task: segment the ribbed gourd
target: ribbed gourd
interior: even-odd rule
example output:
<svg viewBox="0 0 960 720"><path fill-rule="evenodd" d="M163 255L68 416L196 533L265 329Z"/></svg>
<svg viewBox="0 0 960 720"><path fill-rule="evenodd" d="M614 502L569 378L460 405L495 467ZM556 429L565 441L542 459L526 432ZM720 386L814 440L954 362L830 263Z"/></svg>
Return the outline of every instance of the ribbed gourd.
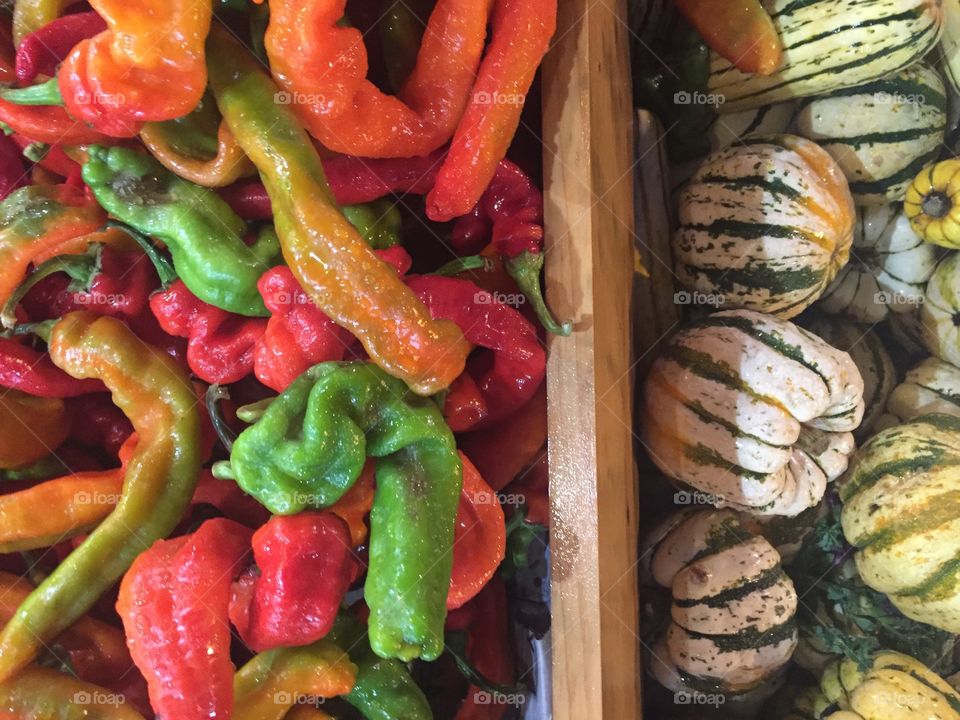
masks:
<svg viewBox="0 0 960 720"><path fill-rule="evenodd" d="M853 430L859 425L863 411L863 380L850 356L790 322L750 310L720 311L690 324L669 341L646 377L641 424L642 439L652 459L664 473L711 496L713 504L761 514L796 515L821 501L827 483L845 471L849 454L854 450Z"/></svg>
<svg viewBox="0 0 960 720"><path fill-rule="evenodd" d="M960 158L950 158L928 166L919 172L908 187L904 197L904 211L915 231L925 242L953 249L960 248Z"/></svg>
<svg viewBox="0 0 960 720"><path fill-rule="evenodd" d="M901 423L929 413L941 413L960 417L960 368L932 356L909 370L903 382L894 388L887 402L887 412Z"/></svg>
<svg viewBox="0 0 960 720"><path fill-rule="evenodd" d="M877 419L883 414L888 398L896 385L897 377L893 362L881 339L870 327L855 323L845 318L818 316L805 323L806 328L835 348L848 353L857 367L864 382L863 398L865 407L860 425L854 432L855 439L860 442L868 437Z"/></svg>
<svg viewBox="0 0 960 720"><path fill-rule="evenodd" d="M817 300L848 260L855 214L846 181L833 159L816 144L792 134L749 139L709 155L679 194L679 225L673 240L676 276L688 290L714 297L716 305L757 310L785 318L793 317Z"/></svg>
<svg viewBox="0 0 960 720"><path fill-rule="evenodd" d="M835 159L847 178L851 192L857 205L878 205L902 200L907 187L917 173L941 151L947 122L946 92L942 78L930 65L920 62L894 74L858 87L840 89L828 95L810 98L801 104L794 123L795 133L818 143Z"/></svg>
<svg viewBox="0 0 960 720"><path fill-rule="evenodd" d="M652 533L646 548L654 581L671 591L672 601L668 626L655 646L648 667L656 679L671 691L690 690L708 693L745 693L775 675L788 661L798 641L795 620L797 597L793 584L782 568L780 556L767 540L745 529L730 510L683 511L671 517Z"/></svg>
<svg viewBox="0 0 960 720"><path fill-rule="evenodd" d="M928 414L878 433L857 453L840 489L842 504L841 523L846 540L856 548L855 560L862 579L867 585L884 594L906 616L952 633L960 633L960 417L943 414Z"/></svg>
<svg viewBox="0 0 960 720"><path fill-rule="evenodd" d="M847 315L860 322L872 324L882 321L892 312L903 313L918 310L924 298L927 283L935 268L940 254L938 249L924 242L916 233L902 211L902 204L895 204L858 208L850 260L823 294L817 306L825 312Z"/></svg>
<svg viewBox="0 0 960 720"><path fill-rule="evenodd" d="M846 659L834 662L827 667L818 687L808 688L799 694L792 709L782 720L960 720L960 695L944 680L922 663L911 657L900 653L886 651L875 654L869 667L861 669L856 662Z"/></svg>
<svg viewBox="0 0 960 720"><path fill-rule="evenodd" d="M956 366L960 366L960 253L953 253L938 266L929 280L921 312L921 317L925 345L932 354Z"/></svg>
<svg viewBox="0 0 960 720"><path fill-rule="evenodd" d="M743 73L719 55L712 52L708 92L724 96L721 112L733 112L789 99L827 93L840 88L861 85L907 67L926 55L939 40L943 13L938 0L774 0L764 4L771 13L783 45L783 59L779 70L766 76Z"/></svg>

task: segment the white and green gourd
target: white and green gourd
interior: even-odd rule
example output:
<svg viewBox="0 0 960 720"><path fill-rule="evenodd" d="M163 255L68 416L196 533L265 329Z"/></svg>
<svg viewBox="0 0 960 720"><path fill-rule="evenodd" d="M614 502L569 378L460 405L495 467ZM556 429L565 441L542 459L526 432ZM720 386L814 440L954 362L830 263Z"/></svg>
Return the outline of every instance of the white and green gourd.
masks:
<svg viewBox="0 0 960 720"><path fill-rule="evenodd" d="M710 123L708 130L711 150L714 151L725 148L747 138L785 133L791 125L796 109L796 102L783 102L749 109L733 113L717 114Z"/></svg>
<svg viewBox="0 0 960 720"><path fill-rule="evenodd" d="M852 240L855 212L845 178L833 159L815 143L791 134L750 139L711 154L679 193L679 226L672 238L676 276L687 289L717 299L714 304L758 310L785 318L793 317L817 300L847 261Z"/></svg>
<svg viewBox="0 0 960 720"><path fill-rule="evenodd" d="M863 396L865 408L862 421L854 433L855 439L860 443L869 436L877 419L884 413L886 404L897 383L897 374L892 360L879 336L870 328L839 317L818 316L805 323L805 327L837 349L848 353L856 365L864 381L864 392Z"/></svg>
<svg viewBox="0 0 960 720"><path fill-rule="evenodd" d="M942 261L929 280L921 313L924 341L928 350L935 356L956 366L960 366L960 252L955 252Z"/></svg>
<svg viewBox="0 0 960 720"><path fill-rule="evenodd" d="M861 578L867 585L884 594L907 617L953 633L960 633L960 417L944 414L928 414L880 432L870 439L856 455L840 489L842 503L841 523L846 540L856 548L855 559Z"/></svg>
<svg viewBox="0 0 960 720"><path fill-rule="evenodd" d="M926 285L936 266L941 253L937 247L924 242L914 231L903 212L901 203L858 208L850 259L823 294L817 307L828 313L845 314L862 323L874 324L883 320L891 313L905 313L919 310L926 292Z"/></svg>
<svg viewBox="0 0 960 720"><path fill-rule="evenodd" d="M732 511L712 510L685 511L667 519L646 542L652 576L656 583L670 590L672 598L669 623L653 649L647 668L660 683L672 691L694 691L727 694L746 693L773 677L787 663L797 643L796 615L797 597L793 584L782 568L780 556L766 539L745 529Z"/></svg>
<svg viewBox="0 0 960 720"><path fill-rule="evenodd" d="M652 366L645 383L641 424L642 440L653 461L666 475L706 494L715 505L767 515L797 515L820 502L828 483L843 473L854 447L853 430L859 426L864 409L863 379L850 356L790 322L751 310L717 312L693 323L672 337Z"/></svg>
<svg viewBox="0 0 960 720"><path fill-rule="evenodd" d="M932 356L908 371L904 380L892 392L887 402L886 410L899 424L925 414L941 413L960 417L960 368Z"/></svg>
<svg viewBox="0 0 960 720"><path fill-rule="evenodd" d="M827 93L842 88L858 86L906 68L922 58L935 46L940 37L942 18L941 2L937 0L775 0L765 4L771 14L783 44L783 59L779 70L767 76L744 73L716 53L712 53L708 92L724 96L724 103L718 107L721 112L732 112L797 98Z"/></svg>
<svg viewBox="0 0 960 720"><path fill-rule="evenodd" d="M801 104L794 122L795 133L818 143L835 159L847 178L851 192L857 205L879 205L902 200L907 187L921 169L935 159L942 147L947 120L947 99L943 80L937 71L926 63L918 63L894 74L855 88L843 88L828 95L809 98Z"/></svg>
<svg viewBox="0 0 960 720"><path fill-rule="evenodd" d="M956 93L960 94L960 0L943 0L942 4L943 22L943 29L940 44L942 59L942 64L945 72L946 78Z"/></svg>

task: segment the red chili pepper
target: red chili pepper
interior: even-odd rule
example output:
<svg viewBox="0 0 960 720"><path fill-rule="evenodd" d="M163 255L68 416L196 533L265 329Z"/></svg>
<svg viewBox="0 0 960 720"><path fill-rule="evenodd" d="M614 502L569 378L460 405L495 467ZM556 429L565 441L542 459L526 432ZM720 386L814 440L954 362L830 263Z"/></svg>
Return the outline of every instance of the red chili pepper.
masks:
<svg viewBox="0 0 960 720"><path fill-rule="evenodd" d="M0 134L0 200L4 199L14 190L26 184L28 179L21 151L17 144L10 137Z"/></svg>
<svg viewBox="0 0 960 720"><path fill-rule="evenodd" d="M65 15L45 25L23 38L17 49L16 58L16 77L22 84L30 83L40 74L51 76L55 75L57 67L67 56L76 44L105 30L108 26L98 13L90 11Z"/></svg>
<svg viewBox="0 0 960 720"><path fill-rule="evenodd" d="M292 516L275 516L254 534L252 544L259 575L247 576L235 585L230 607L230 618L248 647L258 652L278 647L306 645L324 637L332 627L341 602L353 578L355 563L352 555L350 534L346 522L331 512L305 512Z"/></svg>
<svg viewBox="0 0 960 720"><path fill-rule="evenodd" d="M492 350L492 357L472 356L466 372L452 384L445 403L445 416L451 428L457 432L476 429L503 419L528 402L543 381L546 365L546 354L538 338L535 327L519 312L469 281L438 276L420 276L407 279L408 285L428 308L433 317L452 320L460 327L467 339L476 346Z"/></svg>
<svg viewBox="0 0 960 720"><path fill-rule="evenodd" d="M219 518L206 521L191 535L157 542L137 558L121 582L117 608L123 622L131 655L147 680L151 704L158 716L179 720L205 720L230 717L233 705L233 666L230 659L231 634L228 619L231 585L249 551L251 531L236 522Z"/></svg>
<svg viewBox="0 0 960 720"><path fill-rule="evenodd" d="M266 330L267 319L251 318L233 314L203 302L190 292L181 280L177 280L167 290L154 294L149 301L151 310L164 331L176 336L188 338L187 361L192 372L206 382L224 384L237 381L252 373L254 364L254 347Z"/></svg>
<svg viewBox="0 0 960 720"><path fill-rule="evenodd" d="M70 437L83 446L102 449L111 457L118 454L121 446L130 436L133 431L132 423L112 401L107 392L84 395L71 400L68 406L68 412L73 421Z"/></svg>
<svg viewBox="0 0 960 720"><path fill-rule="evenodd" d="M496 494L465 455L460 453L463 464L463 485L457 513L453 551L453 563L450 588L447 599L447 609L459 608L474 597L491 579L504 558L506 543L506 534L504 514Z"/></svg>
<svg viewBox="0 0 960 720"><path fill-rule="evenodd" d="M62 106L37 106L19 105L0 99L0 120L18 133L37 141L52 144L77 145L92 144L113 144L115 140L100 133L70 116Z"/></svg>
<svg viewBox="0 0 960 720"><path fill-rule="evenodd" d="M89 379L79 380L68 375L51 361L48 355L37 351L12 339L0 337L0 386L15 389L35 396L67 398L106 390L101 381Z"/></svg>
<svg viewBox="0 0 960 720"><path fill-rule="evenodd" d="M499 576L495 576L472 601L471 622L467 631L467 659L484 677L499 684L510 685L516 681L509 627L508 605L505 585ZM489 695L481 688L471 684L454 720L500 720L508 709L501 704L489 703Z"/></svg>
<svg viewBox="0 0 960 720"><path fill-rule="evenodd" d="M476 466L489 485L498 492L514 480L521 471L540 458L547 439L547 418L546 387L544 383L531 400L510 417L488 428L463 435L459 439L461 448Z"/></svg>
<svg viewBox="0 0 960 720"><path fill-rule="evenodd" d="M488 243L492 243L497 254L511 259L526 251L538 254L542 250L544 233L543 226L543 195L529 176L510 160L504 159L499 164L493 179L474 208L466 215L457 220L452 231L451 245L460 254L466 255L480 253Z"/></svg>
<svg viewBox="0 0 960 720"><path fill-rule="evenodd" d="M350 156L337 156L323 161L323 167L331 190L337 202L343 205L367 203L393 193L424 195L433 187L437 172L443 159L443 151L436 151L426 156L397 159L375 159ZM243 180L217 191L239 216L249 220L263 220L272 218L273 214L270 200L262 183L258 180Z"/></svg>
<svg viewBox="0 0 960 720"><path fill-rule="evenodd" d="M213 476L211 471L205 469L201 471L197 486L190 504L195 505L207 504L215 507L229 519L253 528L260 527L270 518L270 512L252 497L244 493L234 481L219 479Z"/></svg>
<svg viewBox="0 0 960 720"><path fill-rule="evenodd" d="M44 169L66 178L66 183L74 185L78 187L82 185L81 173L82 169L81 165L67 155L61 145L49 145L41 158L36 164ZM9 137L19 148L18 153L36 141L23 135L15 134Z"/></svg>

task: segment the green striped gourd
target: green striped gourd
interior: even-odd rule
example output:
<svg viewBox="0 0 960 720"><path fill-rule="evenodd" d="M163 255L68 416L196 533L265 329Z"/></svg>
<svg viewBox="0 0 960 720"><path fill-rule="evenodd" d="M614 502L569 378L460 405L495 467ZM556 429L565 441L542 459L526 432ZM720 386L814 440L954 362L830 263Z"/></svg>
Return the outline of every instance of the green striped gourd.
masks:
<svg viewBox="0 0 960 720"><path fill-rule="evenodd" d="M762 684L787 663L797 643L795 616L798 599L792 582L782 568L780 556L767 540L746 530L731 511L703 510L675 514L653 533L648 548L652 576L660 586L670 589L672 597L669 626L652 651L657 658L648 665L657 681L673 691L686 690L717 693L743 693Z"/></svg>
<svg viewBox="0 0 960 720"><path fill-rule="evenodd" d="M646 378L641 424L644 444L654 462L665 474L706 494L714 504L769 515L796 515L820 502L828 481L837 477L846 469L848 456L854 449L852 430L859 425L863 411L863 380L850 356L790 322L752 311L720 311L693 323L670 339Z"/></svg>
<svg viewBox="0 0 960 720"><path fill-rule="evenodd" d="M936 157L942 146L947 119L944 83L937 71L925 63L917 63L897 73L858 87L840 89L827 96L819 96L806 100L798 111L794 125L796 133L818 143L835 159L847 178L855 202L860 205L877 205L902 200L907 187L921 169Z"/></svg>
<svg viewBox="0 0 960 720"><path fill-rule="evenodd" d="M924 341L929 351L934 355L956 366L960 366L960 252L954 252L938 266L929 280L921 313Z"/></svg>
<svg viewBox="0 0 960 720"><path fill-rule="evenodd" d="M916 234L902 210L902 204L895 204L858 208L850 260L823 294L817 306L826 312L845 314L860 322L874 324L886 318L890 312L904 313L919 309L925 295L926 285L936 266L941 253L937 248L925 242Z"/></svg>
<svg viewBox="0 0 960 720"><path fill-rule="evenodd" d="M869 586L887 595L893 604L906 616L953 633L960 633L960 418L943 414L928 414L878 433L857 453L839 494L843 502L841 521L846 540L857 549L855 559L862 579Z"/></svg>
<svg viewBox="0 0 960 720"><path fill-rule="evenodd" d="M960 720L960 696L948 683L922 663L907 655L889 651L876 653L869 667L862 669L851 659L838 660L827 667L821 679L819 688L810 688L800 693L791 712L783 720Z"/></svg>
<svg viewBox="0 0 960 720"><path fill-rule="evenodd" d="M848 260L855 214L845 179L833 159L816 144L797 136L782 135L753 139L710 154L681 192L679 199L679 224L673 242L676 273L680 282L689 289L717 299L716 304L760 310L786 319L798 314L816 300Z"/></svg>
<svg viewBox="0 0 960 720"><path fill-rule="evenodd" d="M896 384L897 377L893 362L880 337L868 327L844 319L820 316L806 323L805 327L837 349L848 353L856 365L864 382L864 392L863 396L865 407L862 421L854 433L855 439L860 443L869 436L875 422L884 412L885 405Z"/></svg>
<svg viewBox="0 0 960 720"><path fill-rule="evenodd" d="M905 380L892 391L887 403L887 412L894 416L901 423L925 414L938 413L960 416L960 368L934 357L925 360L907 372Z"/></svg>
<svg viewBox="0 0 960 720"><path fill-rule="evenodd" d="M942 19L939 0L782 0L774 0L767 4L780 35L784 50L782 63L777 72L766 76L743 73L719 55L712 53L708 92L724 96L720 112L731 112L790 99L826 93L841 88L861 85L909 66L926 55L939 39Z"/></svg>
<svg viewBox="0 0 960 720"><path fill-rule="evenodd" d="M784 102L721 115L716 115L710 123L708 131L710 146L713 151L725 148L741 140L752 137L782 134L787 131L792 121L796 107L795 103Z"/></svg>

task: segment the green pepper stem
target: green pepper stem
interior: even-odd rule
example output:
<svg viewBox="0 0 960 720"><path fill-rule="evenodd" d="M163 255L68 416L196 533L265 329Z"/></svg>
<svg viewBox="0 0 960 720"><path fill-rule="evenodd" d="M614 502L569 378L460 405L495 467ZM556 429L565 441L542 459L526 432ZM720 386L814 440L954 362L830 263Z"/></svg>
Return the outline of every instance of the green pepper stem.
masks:
<svg viewBox="0 0 960 720"><path fill-rule="evenodd" d="M229 454L237 434L228 426L224 418L220 404L222 400L230 399L230 394L228 388L221 386L218 382L209 386L205 394L205 405L213 427L222 444Z"/></svg>
<svg viewBox="0 0 960 720"><path fill-rule="evenodd" d="M156 270L163 287L167 287L177 279L178 275L170 259L159 250L148 237L126 224L113 220L107 222L106 227L120 229L134 239L148 257Z"/></svg>
<svg viewBox="0 0 960 720"><path fill-rule="evenodd" d="M64 102L56 76L45 82L22 88L17 88L0 91L0 98L13 104L29 106L63 106Z"/></svg>
<svg viewBox="0 0 960 720"><path fill-rule="evenodd" d="M474 255L455 259L445 264L430 274L441 276L452 277L467 271L482 269L487 266L487 259L478 255Z"/></svg>
<svg viewBox="0 0 960 720"><path fill-rule="evenodd" d="M551 333L562 336L569 336L572 331L572 325L569 321L561 324L556 320L547 305L543 296L540 279L541 272L544 265L544 252L533 253L525 250L517 256L506 260L504 265L507 272L530 302L537 317L546 330Z"/></svg>
<svg viewBox="0 0 960 720"><path fill-rule="evenodd" d="M211 471L214 477L218 479L231 480L235 480L236 478L230 462L226 460L215 462L212 466Z"/></svg>
<svg viewBox="0 0 960 720"><path fill-rule="evenodd" d="M258 421L264 414L276 398L270 397L250 404L239 407L236 412L237 417L245 423L252 424Z"/></svg>
<svg viewBox="0 0 960 720"><path fill-rule="evenodd" d="M81 287L87 287L93 278L100 271L100 253L102 245L93 243L84 255L71 255L54 257L38 266L16 289L5 304L0 312L0 323L7 329L17 326L16 308L30 290L46 277L61 272L68 274Z"/></svg>

